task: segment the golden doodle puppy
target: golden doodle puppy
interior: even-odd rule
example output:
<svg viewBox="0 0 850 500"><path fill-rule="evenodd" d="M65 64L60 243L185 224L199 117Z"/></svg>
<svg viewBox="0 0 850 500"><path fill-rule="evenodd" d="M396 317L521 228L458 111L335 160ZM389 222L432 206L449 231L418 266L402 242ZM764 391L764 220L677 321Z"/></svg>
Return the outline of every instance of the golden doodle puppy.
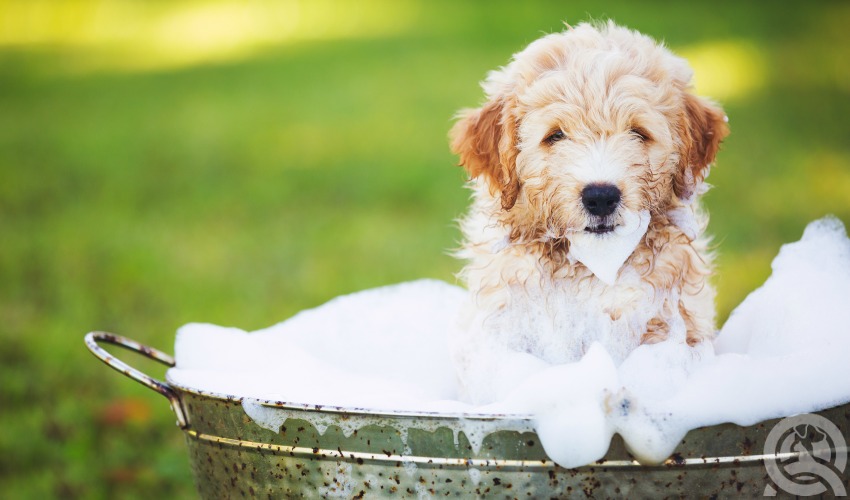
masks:
<svg viewBox="0 0 850 500"><path fill-rule="evenodd" d="M461 380L479 403L491 400L500 374L520 366L536 367L578 360L593 342L600 342L618 363L639 345L670 339L693 345L714 338L714 290L708 281L713 265L703 232L708 220L698 206L698 197L707 189L704 180L727 131L725 113L715 104L691 93L692 71L687 62L647 36L611 23L582 24L536 40L483 82L487 102L480 108L462 111L451 133L451 146L470 176L474 204L460 224L465 240L458 256L468 261L462 273L472 296L453 352ZM498 356L480 355L481 348L515 353L511 368L495 362ZM488 379L476 393L474 376Z"/></svg>

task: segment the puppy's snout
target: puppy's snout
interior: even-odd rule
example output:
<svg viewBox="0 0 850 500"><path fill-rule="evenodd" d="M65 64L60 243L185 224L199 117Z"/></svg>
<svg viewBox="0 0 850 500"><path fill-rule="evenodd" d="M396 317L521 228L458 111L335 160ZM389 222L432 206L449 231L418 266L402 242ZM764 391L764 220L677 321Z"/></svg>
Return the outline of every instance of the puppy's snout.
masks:
<svg viewBox="0 0 850 500"><path fill-rule="evenodd" d="M593 184L584 188L582 192L582 202L587 211L594 216L604 217L612 214L616 209L621 199L621 192L616 186L608 184Z"/></svg>

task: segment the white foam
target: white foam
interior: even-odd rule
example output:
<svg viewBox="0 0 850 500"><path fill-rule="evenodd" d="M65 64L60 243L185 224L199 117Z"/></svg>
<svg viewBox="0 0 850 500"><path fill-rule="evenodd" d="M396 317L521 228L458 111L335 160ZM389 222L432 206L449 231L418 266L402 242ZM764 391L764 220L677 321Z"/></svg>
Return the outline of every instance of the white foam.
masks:
<svg viewBox="0 0 850 500"><path fill-rule="evenodd" d="M239 329L193 324L179 329L175 349L177 367L169 371L169 380L183 386L274 401L376 409L450 412L533 413L534 426L548 455L567 468L592 462L604 456L614 432L620 434L633 454L642 462L655 463L666 458L689 429L726 422L748 425L767 419L823 409L850 401L850 242L839 220L828 218L809 224L801 241L783 246L773 263L773 275L735 310L713 345L686 346L681 325L673 324L669 341L637 347L622 362L605 343L592 343L579 361L555 363L504 348L484 350L492 366L522 367L505 373L504 387L512 387L494 403L479 408L460 400L447 343L456 334L455 315L468 294L455 286L428 280L371 290L339 298L268 329L249 334ZM260 424L277 431L287 418L308 418L321 434L331 425L340 425L332 416L266 407L246 400L245 411ZM463 431L475 448L481 444L489 422L459 418L451 427L456 441ZM345 435L372 421L366 418L342 430ZM422 420L422 427L443 425L441 420ZM522 422L507 421L505 426L522 430ZM492 379L479 386L492 391Z"/></svg>
<svg viewBox="0 0 850 500"><path fill-rule="evenodd" d="M352 474L352 465L344 461L338 462L320 462L318 466L324 469L324 477L329 477L331 480L318 487L317 491L322 498L352 498L358 482Z"/></svg>
<svg viewBox="0 0 850 500"><path fill-rule="evenodd" d="M593 343L580 361L547 368L527 378L509 395L502 401L491 405L487 408L498 412L527 412L535 415L535 428L548 455L556 462L568 466L583 465L596 460L606 453L613 431L605 416L605 394L617 388L616 366L601 344Z"/></svg>
<svg viewBox="0 0 850 500"><path fill-rule="evenodd" d="M650 219L650 213L645 210L638 213L630 212L625 212L623 218L623 224L615 228L612 234L594 234L583 231L568 234L571 256L583 264L601 280L609 285L615 283L619 271L626 259L631 255L646 232Z"/></svg>
<svg viewBox="0 0 850 500"><path fill-rule="evenodd" d="M422 401L445 401L444 409L453 407L456 396L456 385L451 361L446 347L458 306L467 297L464 289L433 280L423 280L370 290L337 298L318 308L301 312L289 320L266 329L248 333L240 329L193 323L179 329L175 345L175 357L178 369L170 371L170 377L181 385L204 388L221 393L297 403L392 409L420 409Z"/></svg>
<svg viewBox="0 0 850 500"><path fill-rule="evenodd" d="M467 472L473 485L478 486L480 482L481 478L481 473L479 469L472 467L467 468Z"/></svg>
<svg viewBox="0 0 850 500"><path fill-rule="evenodd" d="M840 341L847 336L850 311L850 241L846 237L842 223L836 218L825 218L809 224L800 242L783 246L772 264L773 273L764 286L749 295L731 315L716 342L718 352L747 353L758 357L796 353L802 350L821 349Z"/></svg>

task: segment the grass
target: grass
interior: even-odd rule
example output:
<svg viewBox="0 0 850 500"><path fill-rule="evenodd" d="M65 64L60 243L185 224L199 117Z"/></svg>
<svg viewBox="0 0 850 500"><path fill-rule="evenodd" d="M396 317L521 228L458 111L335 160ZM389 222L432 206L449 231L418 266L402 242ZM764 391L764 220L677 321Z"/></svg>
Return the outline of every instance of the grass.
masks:
<svg viewBox="0 0 850 500"><path fill-rule="evenodd" d="M260 1L246 15L235 2L91 2L2 2L0 22L0 365L0 488L5 498L109 498L192 497L194 492L184 446L164 399L105 368L85 351L81 336L94 329L114 331L170 352L175 329L190 320L261 329L342 293L426 276L452 281L460 265L445 254L460 237L453 221L467 206L462 173L447 147L446 134L455 110L481 103L478 80L540 34L560 29L560 21L608 17L660 38L695 61L699 88L722 101L733 127L710 179L716 187L706 198L718 250L718 308L722 318L769 275L770 261L782 243L798 239L806 223L830 212L850 222L850 75L847 70L850 6L840 2L808 2L792 9L745 2L667 3L609 2L603 10L594 3L406 2L364 5L360 14L347 3L304 4L297 20ZM218 32L163 31L164 27L191 27L195 15ZM262 30L259 23L290 22L290 31ZM161 377L163 370L139 360L140 367Z"/></svg>

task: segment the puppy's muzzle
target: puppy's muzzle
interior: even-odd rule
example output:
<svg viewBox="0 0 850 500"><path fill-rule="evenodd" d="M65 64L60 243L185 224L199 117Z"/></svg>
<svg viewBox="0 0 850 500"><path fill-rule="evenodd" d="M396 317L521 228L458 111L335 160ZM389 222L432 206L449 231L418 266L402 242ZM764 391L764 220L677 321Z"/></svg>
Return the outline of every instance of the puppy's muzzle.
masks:
<svg viewBox="0 0 850 500"><path fill-rule="evenodd" d="M594 216L601 217L607 217L615 212L621 200L621 192L616 186L608 184L593 184L584 188L582 192L582 202L587 212Z"/></svg>

